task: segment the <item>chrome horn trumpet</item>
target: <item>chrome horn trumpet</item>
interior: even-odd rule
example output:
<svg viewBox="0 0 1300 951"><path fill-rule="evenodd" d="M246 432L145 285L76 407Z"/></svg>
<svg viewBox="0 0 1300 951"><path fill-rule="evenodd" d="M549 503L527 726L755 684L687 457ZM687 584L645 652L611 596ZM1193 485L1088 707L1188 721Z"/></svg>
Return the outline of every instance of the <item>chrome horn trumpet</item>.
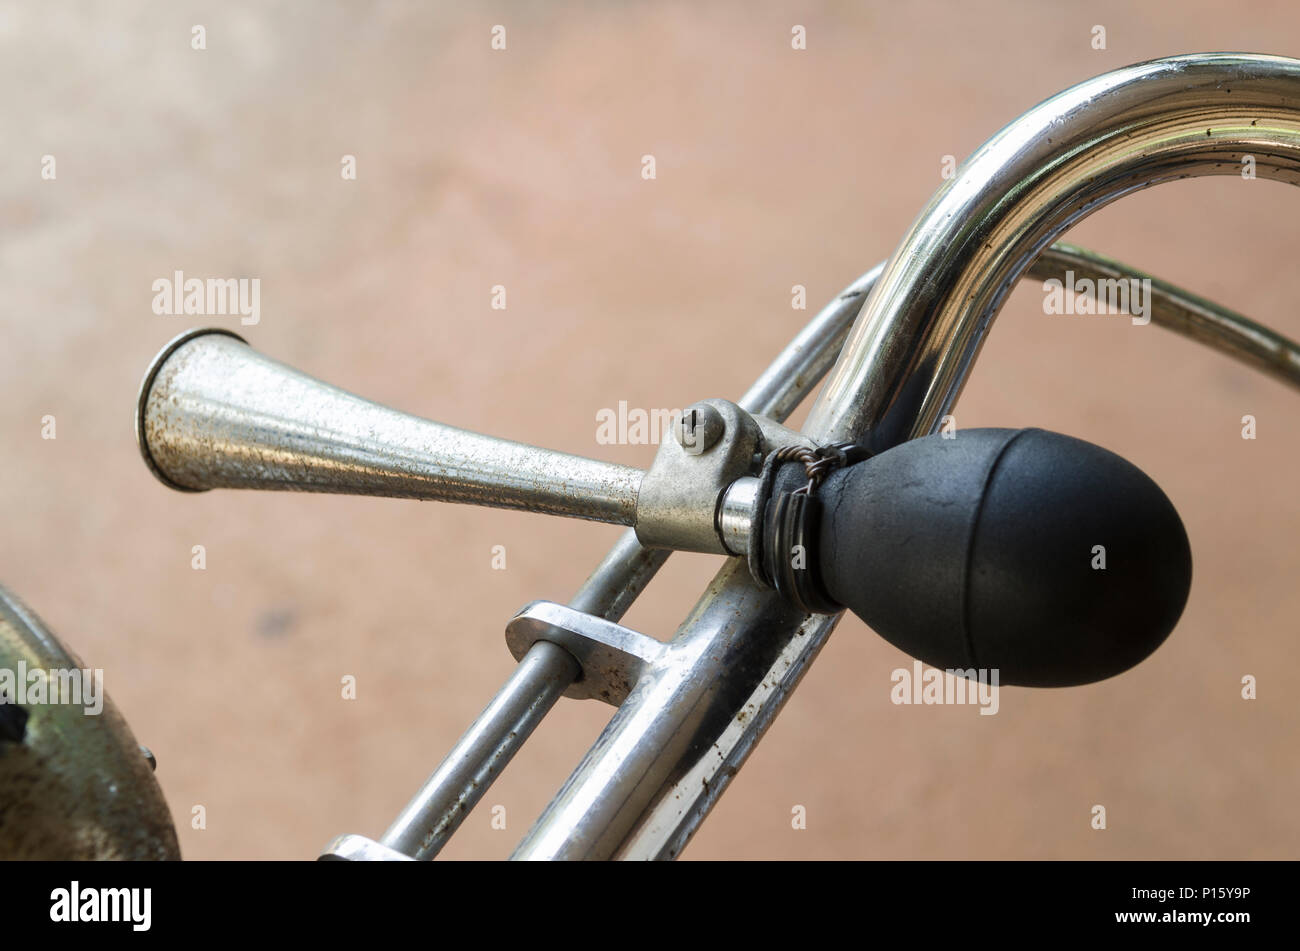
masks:
<svg viewBox="0 0 1300 951"><path fill-rule="evenodd" d="M478 434L392 410L312 378L255 351L243 338L222 329L189 330L168 343L151 363L140 389L136 422L137 439L147 465L162 482L182 492L226 488L274 489L448 501L541 512L625 525L633 524L642 472L637 469Z"/></svg>
<svg viewBox="0 0 1300 951"><path fill-rule="evenodd" d="M222 329L199 329L177 336L154 359L144 377L137 406L136 433L145 463L164 484L184 492L226 488L276 489L447 501L532 511L631 526L646 547L742 554L754 509L732 500L726 534L719 520L720 502L731 483L751 472L759 449L799 439L775 421L752 416L737 404L715 399L697 402L677 419L678 438L663 440L654 465L647 471L474 433L393 410L321 382L255 351L243 338Z"/></svg>

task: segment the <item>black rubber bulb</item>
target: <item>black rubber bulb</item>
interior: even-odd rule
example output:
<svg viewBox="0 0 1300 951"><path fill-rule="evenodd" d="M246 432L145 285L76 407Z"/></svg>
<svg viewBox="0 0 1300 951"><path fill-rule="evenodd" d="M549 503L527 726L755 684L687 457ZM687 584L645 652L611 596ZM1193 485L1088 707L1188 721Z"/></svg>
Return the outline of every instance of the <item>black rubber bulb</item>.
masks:
<svg viewBox="0 0 1300 951"><path fill-rule="evenodd" d="M903 651L942 669L997 668L1001 684L1064 686L1098 681L1126 670L1150 655L1172 631L1185 605L1191 581L1191 554L1185 530L1171 502L1150 478L1123 458L1088 442L1041 430L976 429L912 440L833 474L819 487L818 570L824 591Z"/></svg>

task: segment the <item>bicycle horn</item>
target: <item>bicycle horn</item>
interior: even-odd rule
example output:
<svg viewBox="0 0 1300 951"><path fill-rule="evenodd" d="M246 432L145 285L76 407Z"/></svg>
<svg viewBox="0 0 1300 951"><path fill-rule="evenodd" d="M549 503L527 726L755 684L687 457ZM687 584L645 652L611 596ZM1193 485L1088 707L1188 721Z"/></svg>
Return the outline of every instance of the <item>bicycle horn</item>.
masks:
<svg viewBox="0 0 1300 951"><path fill-rule="evenodd" d="M1077 684L1105 678L1137 664L1164 640L1180 615L1190 585L1190 552L1179 517L1160 489L1137 468L1097 446L1039 430L971 430L918 439L811 480L804 465L768 466L764 493L748 511L750 570L804 610L830 613L849 608L892 643L932 665L949 669L997 668L1002 683L1043 686ZM728 478L744 475L763 428L729 403L732 423L719 446L697 457L668 445L650 472L494 438L397 412L323 383L260 354L227 330L199 330L183 334L165 347L146 373L136 413L141 454L159 479L176 489L261 488L429 499L538 511L634 526L643 543L657 547L726 552L717 521ZM660 465L664 456L700 460L699 470Z"/></svg>
<svg viewBox="0 0 1300 951"><path fill-rule="evenodd" d="M935 667L953 670L998 669L1001 684L1068 686L1102 680L1134 666L1162 644L1182 613L1191 583L1191 554L1186 534L1174 506L1148 475L1117 455L1087 442L1043 430L974 429L919 438L833 472L817 483L798 462L776 468L759 527L759 574L801 606L826 613L846 606L892 644Z"/></svg>

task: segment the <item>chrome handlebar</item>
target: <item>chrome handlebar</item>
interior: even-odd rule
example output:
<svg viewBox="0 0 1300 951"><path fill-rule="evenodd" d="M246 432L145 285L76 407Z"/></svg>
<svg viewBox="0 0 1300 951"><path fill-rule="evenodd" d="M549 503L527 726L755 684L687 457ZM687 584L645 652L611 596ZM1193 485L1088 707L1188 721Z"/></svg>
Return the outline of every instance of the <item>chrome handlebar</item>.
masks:
<svg viewBox="0 0 1300 951"><path fill-rule="evenodd" d="M863 310L809 418L806 431L825 442L866 437L877 450L931 431L957 398L980 347L1009 290L1043 250L1071 226L1122 195L1159 183L1203 175L1240 174L1242 156L1254 156L1257 175L1294 184L1300 181L1300 61L1282 57L1217 53L1167 58L1131 66L1088 80L1041 103L1001 130L966 160L929 202L895 252Z"/></svg>

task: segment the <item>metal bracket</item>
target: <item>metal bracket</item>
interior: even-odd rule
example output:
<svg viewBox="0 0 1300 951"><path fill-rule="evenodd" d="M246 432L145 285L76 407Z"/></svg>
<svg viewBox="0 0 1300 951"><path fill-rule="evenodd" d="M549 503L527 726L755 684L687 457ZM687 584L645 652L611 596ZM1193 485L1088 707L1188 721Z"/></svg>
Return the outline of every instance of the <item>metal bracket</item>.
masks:
<svg viewBox="0 0 1300 951"><path fill-rule="evenodd" d="M734 403L716 398L698 402L684 410L674 425L675 440L663 439L654 462L642 480L637 500L635 526L637 537L643 546L723 554L738 553L738 540L748 534L749 523L758 513L744 511L743 493L727 498L728 489L740 479L754 472L763 455L788 445L814 446L808 438L767 417L753 416Z"/></svg>
<svg viewBox="0 0 1300 951"><path fill-rule="evenodd" d="M563 696L578 699L598 699L617 707L622 704L646 667L657 662L667 648L655 639L612 622L554 602L534 601L519 611L506 627L506 643L515 659L521 660L535 641L543 640L556 644L570 653L580 665L581 674L564 692Z"/></svg>
<svg viewBox="0 0 1300 951"><path fill-rule="evenodd" d="M727 554L716 529L715 518L719 496L730 483L751 470L762 432L751 416L734 403L719 398L700 401L684 410L675 427L676 439L663 439L653 463L641 482L637 501L635 527L638 539L646 547Z"/></svg>

